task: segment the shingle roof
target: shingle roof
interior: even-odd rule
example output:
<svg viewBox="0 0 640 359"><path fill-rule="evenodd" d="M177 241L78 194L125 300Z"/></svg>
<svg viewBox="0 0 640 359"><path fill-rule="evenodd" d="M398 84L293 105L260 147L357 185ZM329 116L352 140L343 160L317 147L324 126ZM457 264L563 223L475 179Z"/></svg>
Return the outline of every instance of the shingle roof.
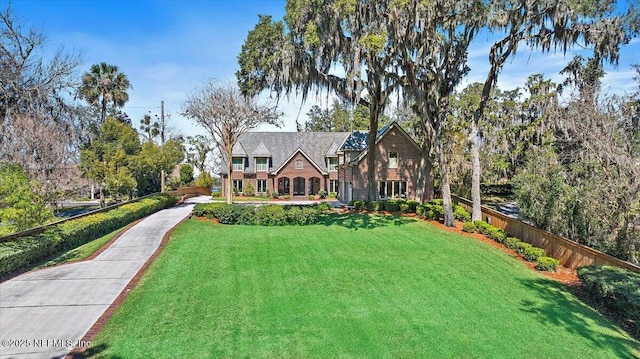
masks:
<svg viewBox="0 0 640 359"><path fill-rule="evenodd" d="M325 159L332 147L337 147L337 144L342 144L352 134L349 132L248 132L241 135L236 146L234 146L234 157L236 154L236 147L238 148L238 152L237 156L244 156L249 153L248 167L245 168L245 173L255 173L255 157L271 157L269 172L279 168L299 147L322 171L328 171ZM226 166L223 165L221 173L226 173Z"/></svg>
<svg viewBox="0 0 640 359"><path fill-rule="evenodd" d="M271 155L271 153L264 144L264 142L260 142L260 144L256 147L252 153L253 156L256 157L270 157Z"/></svg>

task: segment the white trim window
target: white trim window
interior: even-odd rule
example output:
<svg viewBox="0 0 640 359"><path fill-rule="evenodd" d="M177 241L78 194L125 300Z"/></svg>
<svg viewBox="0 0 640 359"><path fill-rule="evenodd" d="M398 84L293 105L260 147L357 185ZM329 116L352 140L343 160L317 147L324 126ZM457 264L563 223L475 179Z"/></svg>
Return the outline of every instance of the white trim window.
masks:
<svg viewBox="0 0 640 359"><path fill-rule="evenodd" d="M329 192L331 192L338 193L339 189L339 181L337 180L330 180L329 183Z"/></svg>
<svg viewBox="0 0 640 359"><path fill-rule="evenodd" d="M255 159L256 163L256 171L261 172L266 172L268 169L268 158L264 157L260 157Z"/></svg>
<svg viewBox="0 0 640 359"><path fill-rule="evenodd" d="M242 172L244 171L244 158L242 157L233 157L232 160L232 169L233 171Z"/></svg>
<svg viewBox="0 0 640 359"><path fill-rule="evenodd" d="M394 151L390 151L389 154L389 168L398 168L398 152Z"/></svg>
<svg viewBox="0 0 640 359"><path fill-rule="evenodd" d="M257 191L255 192L262 193L266 193L267 191L267 180L265 179L258 179L257 182Z"/></svg>
<svg viewBox="0 0 640 359"><path fill-rule="evenodd" d="M242 193L243 191L243 180L239 179L237 180L233 180L233 191L237 193Z"/></svg>
<svg viewBox="0 0 640 359"><path fill-rule="evenodd" d="M295 169L298 170L302 170L303 168L303 161L301 160L296 160L295 163Z"/></svg>
<svg viewBox="0 0 640 359"><path fill-rule="evenodd" d="M337 172L338 168L338 158L336 157L329 157L328 160L328 168L329 172Z"/></svg>
<svg viewBox="0 0 640 359"><path fill-rule="evenodd" d="M379 197L388 199L393 198L406 198L407 192L407 181L379 181Z"/></svg>

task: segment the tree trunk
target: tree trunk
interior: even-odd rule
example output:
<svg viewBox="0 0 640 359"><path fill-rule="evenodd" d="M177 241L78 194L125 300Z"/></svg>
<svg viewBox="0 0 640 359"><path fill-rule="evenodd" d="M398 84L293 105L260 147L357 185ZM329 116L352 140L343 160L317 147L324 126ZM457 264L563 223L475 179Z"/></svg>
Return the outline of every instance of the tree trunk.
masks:
<svg viewBox="0 0 640 359"><path fill-rule="evenodd" d="M470 137L472 168L472 185L471 189L472 209L472 219L473 221L482 219L481 208L481 195L480 190L481 168L480 161L478 127L476 122L472 120L472 128Z"/></svg>
<svg viewBox="0 0 640 359"><path fill-rule="evenodd" d="M103 97L101 112L101 124L105 123L106 118L107 102Z"/></svg>
<svg viewBox="0 0 640 359"><path fill-rule="evenodd" d="M418 175L416 193L416 200L422 203L433 200L434 194L434 185L433 162L429 145L422 146L420 165Z"/></svg>
<svg viewBox="0 0 640 359"><path fill-rule="evenodd" d="M370 202L375 201L377 197L375 181L375 162L376 148L375 144L378 127L378 118L380 110L380 104L373 102L370 107L369 122L369 128L367 162L367 185L368 191L367 200Z"/></svg>
<svg viewBox="0 0 640 359"><path fill-rule="evenodd" d="M232 204L233 202L233 181L232 172L233 166L232 161L232 157L229 153L227 164L227 170L228 175L227 182L227 204Z"/></svg>
<svg viewBox="0 0 640 359"><path fill-rule="evenodd" d="M443 146L438 138L437 143L437 148L440 173L441 181L441 189L444 211L444 223L446 226L453 227L454 225L454 220L452 203L451 196L450 184L448 176L448 165L446 157Z"/></svg>

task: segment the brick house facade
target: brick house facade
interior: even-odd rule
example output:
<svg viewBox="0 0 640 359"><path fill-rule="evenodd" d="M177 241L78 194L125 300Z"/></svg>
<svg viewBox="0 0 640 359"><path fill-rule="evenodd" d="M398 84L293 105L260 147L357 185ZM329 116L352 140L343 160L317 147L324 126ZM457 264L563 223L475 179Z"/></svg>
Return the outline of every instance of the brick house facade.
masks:
<svg viewBox="0 0 640 359"><path fill-rule="evenodd" d="M288 195L292 198L306 198L323 190L329 193L334 192L341 201L346 202L355 199L366 199L368 190L366 182L367 170L366 156L368 152L368 133L363 131L333 133L317 132L250 132L242 135L233 150L233 168L234 190L241 194L250 182L256 193L262 195L269 195L276 192L280 195ZM397 123L394 122L378 131L376 143L376 156L375 185L378 198L401 198L414 199L420 159L419 147ZM226 179L228 175L224 169L221 173L223 186L227 186Z"/></svg>

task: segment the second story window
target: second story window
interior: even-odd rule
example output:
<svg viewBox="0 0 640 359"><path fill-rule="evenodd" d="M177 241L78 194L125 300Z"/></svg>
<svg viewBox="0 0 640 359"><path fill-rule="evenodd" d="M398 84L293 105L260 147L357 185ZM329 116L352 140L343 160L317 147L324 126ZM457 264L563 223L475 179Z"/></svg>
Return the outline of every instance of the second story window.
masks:
<svg viewBox="0 0 640 359"><path fill-rule="evenodd" d="M338 158L336 157L331 157L329 158L328 159L328 169L330 172L334 172L337 171L338 165Z"/></svg>
<svg viewBox="0 0 640 359"><path fill-rule="evenodd" d="M268 168L268 158L256 158L256 171L266 172Z"/></svg>
<svg viewBox="0 0 640 359"><path fill-rule="evenodd" d="M398 153L394 151L390 151L389 154L389 168L397 168L398 166Z"/></svg>
<svg viewBox="0 0 640 359"><path fill-rule="evenodd" d="M244 169L244 158L240 157L239 158L235 157L233 158L232 159L232 170L234 171L238 171L242 172Z"/></svg>
<svg viewBox="0 0 640 359"><path fill-rule="evenodd" d="M303 169L303 161L301 160L296 160L295 163L295 169Z"/></svg>

